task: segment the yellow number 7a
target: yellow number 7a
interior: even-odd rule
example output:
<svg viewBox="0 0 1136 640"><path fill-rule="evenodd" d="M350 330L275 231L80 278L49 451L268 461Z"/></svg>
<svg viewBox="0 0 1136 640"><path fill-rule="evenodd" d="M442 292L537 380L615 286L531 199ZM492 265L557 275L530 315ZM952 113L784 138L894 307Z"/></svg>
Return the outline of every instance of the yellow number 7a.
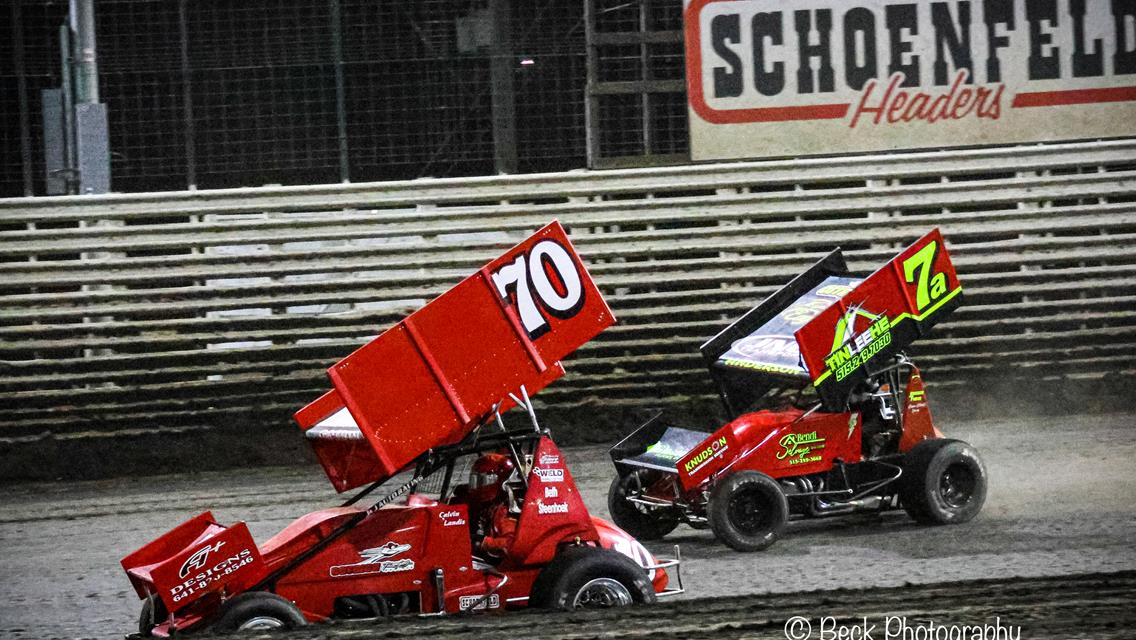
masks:
<svg viewBox="0 0 1136 640"><path fill-rule="evenodd" d="M915 276L918 275L916 297L916 306L918 311L922 310L945 293L947 287L946 276L942 273L931 274L937 251L937 241L931 241L903 262L904 277L908 283L916 282Z"/></svg>

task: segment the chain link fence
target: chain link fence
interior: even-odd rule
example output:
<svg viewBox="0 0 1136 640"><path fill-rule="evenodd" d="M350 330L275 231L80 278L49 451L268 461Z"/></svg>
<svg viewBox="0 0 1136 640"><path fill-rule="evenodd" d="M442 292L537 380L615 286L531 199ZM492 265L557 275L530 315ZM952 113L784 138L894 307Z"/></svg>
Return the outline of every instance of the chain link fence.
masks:
<svg viewBox="0 0 1136 640"><path fill-rule="evenodd" d="M502 141L513 150L507 169L514 172L561 171L588 165L588 26L618 35L681 28L681 0L636 0L627 4L600 0L425 0L413 3L363 0L95 0L101 100L108 105L113 190L125 192L482 175L499 173ZM60 52L60 28L69 14L67 0L2 0L6 26L0 40L0 197L45 193L40 90L60 86L65 67ZM601 97L595 127L606 127L594 157L685 152L685 103L682 93L644 92ZM682 83L682 40L595 48L604 80L666 78Z"/></svg>

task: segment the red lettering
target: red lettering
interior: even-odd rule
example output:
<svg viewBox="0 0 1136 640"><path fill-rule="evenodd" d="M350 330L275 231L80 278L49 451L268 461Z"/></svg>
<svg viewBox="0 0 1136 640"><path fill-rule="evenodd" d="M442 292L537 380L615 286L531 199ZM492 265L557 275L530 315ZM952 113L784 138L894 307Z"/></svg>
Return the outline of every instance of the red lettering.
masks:
<svg viewBox="0 0 1136 640"><path fill-rule="evenodd" d="M924 109L927 105L930 99L928 95L924 93L916 93L905 110L902 117L905 122L909 122L916 119L925 119Z"/></svg>
<svg viewBox="0 0 1136 640"><path fill-rule="evenodd" d="M901 112L907 100L908 94L906 91L900 91L895 97L891 105L887 110L887 119L889 123L895 123L899 121L901 116Z"/></svg>
<svg viewBox="0 0 1136 640"><path fill-rule="evenodd" d="M955 119L959 119L970 113L974 106L972 100L974 93L971 89L967 88L962 90L959 94L958 98L951 112L951 118ZM987 90L981 88L977 90L980 95Z"/></svg>
<svg viewBox="0 0 1136 640"><path fill-rule="evenodd" d="M959 69L950 87L946 92L937 94L925 91L911 91L897 89L905 76L898 73L892 75L880 102L872 103L878 84L874 79L865 84L860 100L849 122L849 127L853 128L861 123L861 117L872 116L873 124L879 124L886 118L887 123L910 122L921 120L929 124L942 120L959 120L972 114L981 119L999 119L1001 112L1001 103L1006 87L1002 84L978 87L964 87L969 75L967 69Z"/></svg>

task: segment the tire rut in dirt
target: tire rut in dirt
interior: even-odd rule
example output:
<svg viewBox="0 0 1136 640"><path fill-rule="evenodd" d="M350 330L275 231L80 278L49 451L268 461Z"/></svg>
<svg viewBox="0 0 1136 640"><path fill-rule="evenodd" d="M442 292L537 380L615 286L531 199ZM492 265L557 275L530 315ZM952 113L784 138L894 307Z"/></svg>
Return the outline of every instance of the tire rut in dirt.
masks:
<svg viewBox="0 0 1136 640"><path fill-rule="evenodd" d="M609 611L562 613L520 612L502 616L488 615L458 616L432 620L412 619L381 623L382 638L430 637L445 640L484 637L522 637L539 628L541 637L572 640L602 636L606 638L765 638L785 640L785 621L794 616L805 616L815 625L821 616L832 616L839 624L856 625L864 617L877 626L876 637L883 637L883 622L887 616L905 616L912 625L931 620L937 625L984 625L1000 620L1002 626L1021 626L1021 638L1129 638L1136 625L1136 610L1130 605L1136 598L1136 570L1117 573L1072 575L1052 578L1004 579L857 590L838 590L689 600ZM287 635L294 638L329 639L375 636L375 625L357 623L309 628Z"/></svg>

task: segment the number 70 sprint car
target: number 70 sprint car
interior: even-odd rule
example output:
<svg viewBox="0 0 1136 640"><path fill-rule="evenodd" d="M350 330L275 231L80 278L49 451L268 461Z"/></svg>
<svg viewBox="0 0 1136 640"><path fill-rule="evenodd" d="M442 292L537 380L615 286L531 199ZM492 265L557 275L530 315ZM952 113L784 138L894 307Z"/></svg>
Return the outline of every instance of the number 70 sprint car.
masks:
<svg viewBox="0 0 1136 640"><path fill-rule="evenodd" d="M141 636L295 627L332 618L383 618L398 614L436 615L485 609L606 607L648 602L682 591L677 557L661 562L625 531L588 513L561 452L537 422L529 396L564 375L560 360L615 321L559 223L554 222L327 370L334 387L294 416L337 491L366 487L341 506L305 514L259 547L244 523L221 525L210 511L198 515L124 558L121 563L143 604L138 628ZM397 476L404 482L366 508L355 503ZM529 427L506 427L501 414L515 406L528 414ZM668 587L668 569L676 573L677 588ZM459 482L468 464L468 481Z"/></svg>
<svg viewBox="0 0 1136 640"><path fill-rule="evenodd" d="M720 541L739 551L763 550L777 541L790 517L817 517L902 507L918 522L936 524L959 523L972 519L982 508L987 489L986 469L976 450L965 442L944 438L932 421L921 372L901 351L960 305L962 289L938 229L924 236L866 279L850 275L838 248L700 347L731 421L710 435L668 424L657 415L610 450L617 472L609 491L609 510L616 524L642 540L660 539L682 522L696 528L710 527Z"/></svg>

